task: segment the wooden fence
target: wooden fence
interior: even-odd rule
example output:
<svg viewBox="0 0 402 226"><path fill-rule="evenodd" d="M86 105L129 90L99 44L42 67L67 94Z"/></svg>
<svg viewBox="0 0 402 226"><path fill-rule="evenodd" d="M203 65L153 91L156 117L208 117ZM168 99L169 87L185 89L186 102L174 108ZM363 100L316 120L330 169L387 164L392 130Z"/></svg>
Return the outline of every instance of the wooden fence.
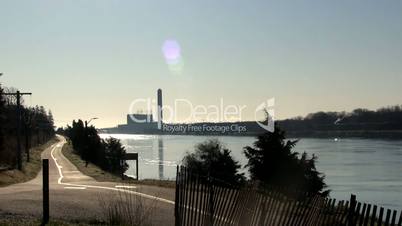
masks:
<svg viewBox="0 0 402 226"><path fill-rule="evenodd" d="M218 225L263 226L261 225L284 226L334 226L338 225L353 226L357 225L362 226L402 226L402 212L398 215L398 211L384 208L356 201L356 196L352 195L350 201L338 201L334 199L325 198L319 195L314 195L288 190L290 189L269 189L262 191L250 186L241 188L225 184L215 179L205 176L196 175L183 167L178 167L176 181L175 222L176 226Z"/></svg>

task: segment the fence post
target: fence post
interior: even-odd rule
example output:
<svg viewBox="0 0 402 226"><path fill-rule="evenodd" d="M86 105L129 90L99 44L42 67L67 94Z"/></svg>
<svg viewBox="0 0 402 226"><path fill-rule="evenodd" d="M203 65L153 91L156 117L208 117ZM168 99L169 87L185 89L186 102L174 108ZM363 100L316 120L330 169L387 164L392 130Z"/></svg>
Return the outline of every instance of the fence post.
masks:
<svg viewBox="0 0 402 226"><path fill-rule="evenodd" d="M209 206L210 218L209 220L210 224L208 225L213 226L214 224L214 201L213 199L214 193L212 180L210 176L208 176L208 180L207 178L209 189Z"/></svg>
<svg viewBox="0 0 402 226"><path fill-rule="evenodd" d="M354 222L354 217L357 200L356 202L356 195L352 194L351 193L350 204L348 216L347 225L350 226L354 226L355 220Z"/></svg>
<svg viewBox="0 0 402 226"><path fill-rule="evenodd" d="M43 159L43 167L42 171L43 173L43 221L43 225L47 224L49 221L49 160L47 159Z"/></svg>
<svg viewBox="0 0 402 226"><path fill-rule="evenodd" d="M179 165L177 165L176 174L176 179L175 196L175 214L175 224L176 226L180 226L179 215L179 210L178 212L179 204L179 187L180 189L179 180Z"/></svg>
<svg viewBox="0 0 402 226"><path fill-rule="evenodd" d="M139 168L139 164L138 160L139 162L138 157L137 155L136 164L136 179L138 182L139 178L139 174L138 176L139 172L138 174L139 171L138 166Z"/></svg>

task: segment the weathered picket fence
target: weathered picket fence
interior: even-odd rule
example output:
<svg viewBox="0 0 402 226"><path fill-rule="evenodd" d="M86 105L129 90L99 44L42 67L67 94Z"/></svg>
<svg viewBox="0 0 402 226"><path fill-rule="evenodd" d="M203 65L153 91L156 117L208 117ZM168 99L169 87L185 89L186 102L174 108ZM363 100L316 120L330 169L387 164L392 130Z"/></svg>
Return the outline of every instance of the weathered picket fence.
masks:
<svg viewBox="0 0 402 226"><path fill-rule="evenodd" d="M293 226L330 226L341 225L378 226L382 225L387 226L395 225L402 226L402 211L399 215L396 210L385 210L384 208L373 205L362 203L356 201L356 196L352 195L349 201L337 201L334 199L328 199L318 195L314 195L293 191L289 189L267 189L263 191L250 187L240 188L233 186L222 184L222 182L206 176L197 175L182 167L177 167L176 185L175 220L176 226L197 225L221 225L260 226L264 225Z"/></svg>

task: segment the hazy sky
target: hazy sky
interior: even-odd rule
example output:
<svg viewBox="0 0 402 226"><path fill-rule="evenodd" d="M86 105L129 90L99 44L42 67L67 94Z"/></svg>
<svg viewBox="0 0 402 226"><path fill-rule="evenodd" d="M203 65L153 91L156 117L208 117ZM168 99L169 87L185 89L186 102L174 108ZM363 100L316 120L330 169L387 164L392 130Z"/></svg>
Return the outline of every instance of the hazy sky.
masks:
<svg viewBox="0 0 402 226"><path fill-rule="evenodd" d="M248 1L220 0L190 1L80 0L50 0L46 1L30 0L0 0L0 70L4 75L0 80L3 85L17 87L24 91L33 92L33 97L25 99L28 104L45 106L53 111L57 125L64 125L77 118L100 117L94 124L100 127L111 126L124 122L131 102L137 98L148 97L155 98L157 88L163 88L165 104L172 103L175 98L187 98L194 104L219 104L221 97L226 104L245 105L249 106L242 116L244 120L253 119L255 107L264 100L274 97L276 101L275 111L277 118L287 118L321 110L332 111L351 110L358 107L373 109L389 105L402 104L402 0L336 0ZM166 62L161 48L165 40L176 40L181 47L182 69L180 74L172 72Z"/></svg>

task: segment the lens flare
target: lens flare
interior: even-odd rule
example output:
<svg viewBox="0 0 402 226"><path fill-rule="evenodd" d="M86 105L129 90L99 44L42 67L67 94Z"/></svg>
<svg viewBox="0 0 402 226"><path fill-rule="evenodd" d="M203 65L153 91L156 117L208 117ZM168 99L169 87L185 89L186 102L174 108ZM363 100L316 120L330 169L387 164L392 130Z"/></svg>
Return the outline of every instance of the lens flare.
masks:
<svg viewBox="0 0 402 226"><path fill-rule="evenodd" d="M181 55L181 49L179 43L175 40L170 39L165 41L164 42L162 46L162 52L164 56L166 62L168 66L170 72L174 74L181 74L184 66L183 59Z"/></svg>
<svg viewBox="0 0 402 226"><path fill-rule="evenodd" d="M163 45L162 50L165 57L165 59L170 60L177 60L180 56L180 54L181 50L179 45L177 41L173 40L166 40Z"/></svg>

